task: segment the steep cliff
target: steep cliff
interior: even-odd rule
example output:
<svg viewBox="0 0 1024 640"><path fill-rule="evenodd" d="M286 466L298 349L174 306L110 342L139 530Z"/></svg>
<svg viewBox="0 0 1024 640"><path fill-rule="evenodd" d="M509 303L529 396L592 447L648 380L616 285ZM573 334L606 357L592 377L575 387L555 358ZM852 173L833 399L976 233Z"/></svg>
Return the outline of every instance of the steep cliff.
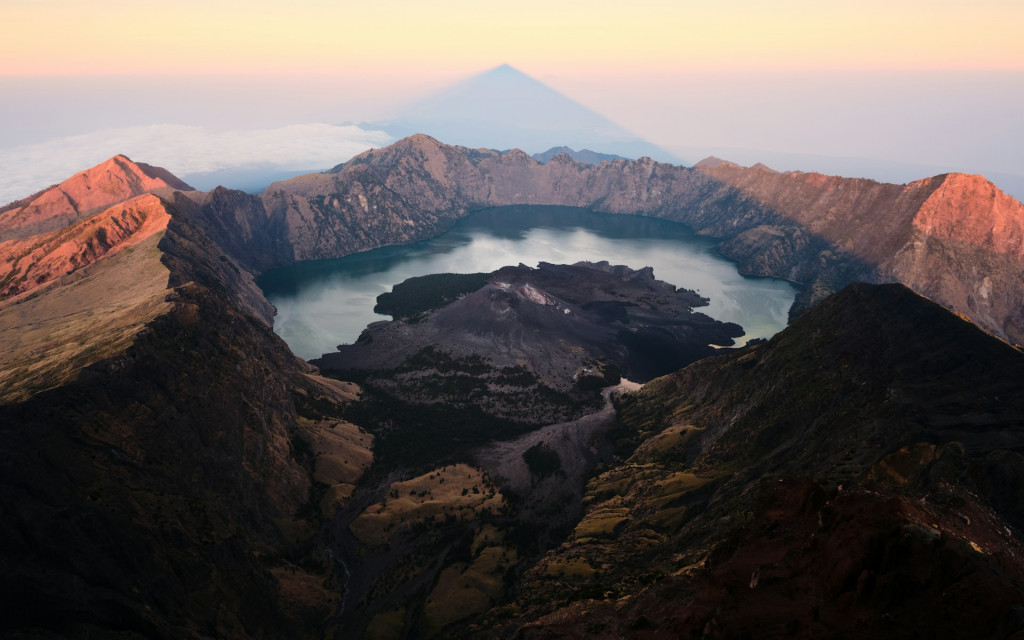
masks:
<svg viewBox="0 0 1024 640"><path fill-rule="evenodd" d="M982 176L946 174L904 185L888 185L862 179L850 179L794 172L780 173L761 168L743 168L723 161L697 167L743 193L746 197L780 213L798 226L768 245L790 246L808 232L825 241L830 250L846 254L872 269L858 274L863 279L875 282L898 281L970 318L996 334L1016 342L1024 342L1022 258L1024 254L1024 205L999 190ZM746 267L754 272L771 272L771 251L751 240L765 234L756 228L725 244L725 254L740 257L752 253L759 262Z"/></svg>

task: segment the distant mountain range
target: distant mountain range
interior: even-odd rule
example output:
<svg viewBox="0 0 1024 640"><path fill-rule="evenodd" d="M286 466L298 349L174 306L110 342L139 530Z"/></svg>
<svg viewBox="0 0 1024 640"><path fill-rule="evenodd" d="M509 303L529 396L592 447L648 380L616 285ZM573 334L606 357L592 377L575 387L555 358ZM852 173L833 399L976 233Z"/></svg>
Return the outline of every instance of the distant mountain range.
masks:
<svg viewBox="0 0 1024 640"><path fill-rule="evenodd" d="M540 153L536 153L531 156L543 165L548 162L557 155L564 153L574 160L582 163L595 165L605 161L609 162L616 159L627 159L622 156L611 154L600 153L587 149L582 149L577 151L565 146L559 146Z"/></svg>
<svg viewBox="0 0 1024 640"><path fill-rule="evenodd" d="M947 174L903 185L738 165L712 158L690 169L645 159L585 164L559 153L543 164L523 152L465 148L418 134L321 172L278 182L258 196L222 188L196 192L167 172L118 156L0 211L0 583L5 599L3 637L436 638L868 637L1011 638L1024 634L1024 406L1019 392L1024 356L1012 343L1024 338L1024 207L980 176ZM768 341L709 357L612 398L624 352L587 349L584 343L614 325L618 341L657 357L666 335L691 330L674 320L697 295L658 283L641 267L509 268L487 277L417 280L380 301L398 317L352 351L352 361L395 348L392 370L345 371L346 353L332 357L333 378L294 356L272 330L274 312L253 279L268 268L431 237L474 209L507 204L548 204L670 219L713 237L744 273L790 278L801 287L789 327ZM538 380L548 347L564 354ZM702 348L714 323L702 321L692 337ZM560 328L558 344L533 337L546 326ZM423 343L432 329L462 333Z"/></svg>
<svg viewBox="0 0 1024 640"><path fill-rule="evenodd" d="M680 162L672 153L640 138L629 131L509 65L502 65L471 77L412 104L391 120L362 124L366 128L381 129L399 139L420 132L453 144L474 148L505 149L518 148L533 154L557 146L592 149L597 152L632 158L647 157L666 162Z"/></svg>

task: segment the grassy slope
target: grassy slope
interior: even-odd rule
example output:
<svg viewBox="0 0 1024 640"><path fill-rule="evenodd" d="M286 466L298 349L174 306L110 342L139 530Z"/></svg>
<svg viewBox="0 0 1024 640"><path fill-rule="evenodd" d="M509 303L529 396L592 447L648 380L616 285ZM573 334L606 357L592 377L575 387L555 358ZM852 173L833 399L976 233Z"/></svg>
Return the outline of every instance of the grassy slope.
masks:
<svg viewBox="0 0 1024 640"><path fill-rule="evenodd" d="M47 288L28 298L0 309L0 400L6 402L22 400L41 390L54 387L73 378L85 366L123 351L132 343L139 329L172 306L165 300L172 291L168 288L169 270L160 262L161 254L157 246L164 233L159 233L138 244L65 277L59 286Z"/></svg>

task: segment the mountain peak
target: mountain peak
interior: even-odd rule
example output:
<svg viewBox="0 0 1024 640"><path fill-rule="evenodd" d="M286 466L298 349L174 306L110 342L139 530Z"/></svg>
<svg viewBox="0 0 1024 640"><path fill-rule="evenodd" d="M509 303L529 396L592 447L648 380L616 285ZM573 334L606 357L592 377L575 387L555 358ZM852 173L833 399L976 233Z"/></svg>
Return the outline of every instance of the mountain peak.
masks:
<svg viewBox="0 0 1024 640"><path fill-rule="evenodd" d="M935 188L924 201L914 217L913 223L916 228L933 237L987 248L996 253L1009 255L1019 260L1024 257L1024 204L1004 193L984 176L950 172L931 179Z"/></svg>
<svg viewBox="0 0 1024 640"><path fill-rule="evenodd" d="M190 186L165 169L133 161L125 155L118 154L91 168L78 173L61 183L0 211L0 240L28 237L38 233L55 230L98 211L142 194L164 189L193 190Z"/></svg>
<svg viewBox="0 0 1024 640"><path fill-rule="evenodd" d="M140 193L163 187L169 187L185 190L193 190L190 186L165 169L139 162L132 161L127 155L117 154L106 161L84 172L79 175L88 175L88 179L101 183L106 180L123 181L131 184L137 189L143 189ZM131 197L139 194L134 192Z"/></svg>
<svg viewBox="0 0 1024 640"><path fill-rule="evenodd" d="M618 159L625 159L621 156L614 154L606 154L600 153L587 149L582 149L578 151L566 146L553 147L541 153L536 153L532 155L533 159L543 164L548 162L559 156L563 155L573 160L587 164L597 165L605 161L609 162Z"/></svg>
<svg viewBox="0 0 1024 640"><path fill-rule="evenodd" d="M392 166L403 158L414 157L420 160L431 157L438 158L452 150L460 148L448 145L427 134L416 133L399 140L386 147L370 149L359 154L347 161L329 169L326 173L333 174L340 173L346 169L361 165ZM302 177L292 179L293 184Z"/></svg>

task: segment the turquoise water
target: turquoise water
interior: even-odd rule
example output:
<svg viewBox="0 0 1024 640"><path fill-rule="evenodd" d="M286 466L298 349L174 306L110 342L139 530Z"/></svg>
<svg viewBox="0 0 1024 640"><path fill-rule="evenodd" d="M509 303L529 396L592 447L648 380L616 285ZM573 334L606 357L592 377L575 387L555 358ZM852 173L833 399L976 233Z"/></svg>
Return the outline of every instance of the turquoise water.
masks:
<svg viewBox="0 0 1024 640"><path fill-rule="evenodd" d="M717 254L714 240L698 236L681 224L637 216L599 214L565 207L520 206L489 209L470 214L441 236L414 244L381 248L336 259L305 262L267 272L257 280L278 311L274 328L297 356L309 359L334 350L338 344L352 343L370 322L390 319L372 312L377 296L408 277L445 272L459 273L490 272L507 265L607 260L635 268L653 267L655 277L683 288L694 289L711 302L698 310L719 320L739 323L748 333L738 341L770 337L785 327L796 290L788 281L741 276L733 263Z"/></svg>

